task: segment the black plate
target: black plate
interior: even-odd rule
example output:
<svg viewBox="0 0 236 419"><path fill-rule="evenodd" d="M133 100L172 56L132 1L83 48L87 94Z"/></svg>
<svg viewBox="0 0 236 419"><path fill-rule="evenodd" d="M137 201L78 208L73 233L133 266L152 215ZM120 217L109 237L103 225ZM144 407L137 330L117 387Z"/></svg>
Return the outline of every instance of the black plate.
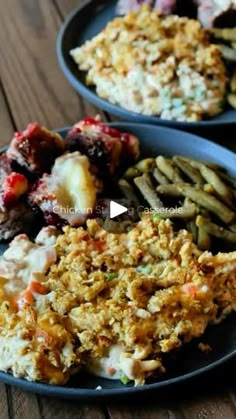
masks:
<svg viewBox="0 0 236 419"><path fill-rule="evenodd" d="M30 382L20 378L16 378L9 374L0 372L0 381L20 387L25 390L62 398L73 398L79 400L122 397L148 393L182 383L209 371L223 364L236 355L236 312L219 325L210 327L200 340L211 345L213 349L208 355L204 354L197 349L197 340L183 348L177 356L177 363L174 358L169 364L167 372L158 382L147 384L142 387L125 386L120 382L95 377L82 373L75 376L69 381L67 385L62 387ZM218 145L191 134L163 127L140 124L114 123L110 125L124 132L131 132L139 137L141 145L141 156L155 156L159 153L169 156L176 154L180 154L206 160L215 162L223 165L232 176L236 177L236 155L222 147ZM65 136L68 129L62 129L57 131L64 136ZM96 386L101 386L103 390L95 390ZM2 244L1 248L2 252L6 248Z"/></svg>
<svg viewBox="0 0 236 419"><path fill-rule="evenodd" d="M85 79L85 72L80 71L70 55L69 51L74 48L81 45L87 40L98 34L115 15L115 11L116 1L105 2L88 0L84 6L80 7L68 16L59 33L57 41L57 53L60 65L63 72L76 91L89 101L98 107L124 120L139 123L145 123L171 126L185 129L194 128L226 125L236 123L236 110L228 108L221 114L211 119L198 122L181 122L162 119L156 116L149 116L132 112L121 107L110 103L97 95L94 88L86 86Z"/></svg>

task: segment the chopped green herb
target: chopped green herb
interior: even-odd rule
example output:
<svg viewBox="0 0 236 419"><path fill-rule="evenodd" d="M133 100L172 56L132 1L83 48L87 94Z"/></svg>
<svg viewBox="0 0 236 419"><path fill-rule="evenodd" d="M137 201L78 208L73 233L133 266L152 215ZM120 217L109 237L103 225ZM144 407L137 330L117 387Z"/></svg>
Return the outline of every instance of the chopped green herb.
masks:
<svg viewBox="0 0 236 419"><path fill-rule="evenodd" d="M116 278L117 278L118 274L114 272L115 273L109 273L105 275L105 281L108 282Z"/></svg>
<svg viewBox="0 0 236 419"><path fill-rule="evenodd" d="M196 100L202 100L206 98L206 91L205 86L201 86L195 89L195 96Z"/></svg>
<svg viewBox="0 0 236 419"><path fill-rule="evenodd" d="M171 108L172 107L170 102L163 102L162 105L164 110L170 110Z"/></svg>
<svg viewBox="0 0 236 419"><path fill-rule="evenodd" d="M158 221L162 220L161 216L157 214L153 214L152 217L151 216L153 222L160 222Z"/></svg>
<svg viewBox="0 0 236 419"><path fill-rule="evenodd" d="M212 86L215 87L219 87L219 83L218 80L213 79L212 82Z"/></svg>
<svg viewBox="0 0 236 419"><path fill-rule="evenodd" d="M121 375L120 380L122 383L126 385L127 384L131 381L130 380L126 375Z"/></svg>
<svg viewBox="0 0 236 419"><path fill-rule="evenodd" d="M223 101L219 101L218 103L217 101L217 107L221 109L224 107L224 102Z"/></svg>
<svg viewBox="0 0 236 419"><path fill-rule="evenodd" d="M179 107L183 105L183 99L179 98L174 98L172 101L173 106L175 107Z"/></svg>
<svg viewBox="0 0 236 419"><path fill-rule="evenodd" d="M137 271L141 273L150 274L152 271L152 267L149 265L144 266L146 265L144 265L139 266L137 267Z"/></svg>
<svg viewBox="0 0 236 419"><path fill-rule="evenodd" d="M163 88L161 91L161 95L164 97L170 97L171 92L169 88L167 87Z"/></svg>

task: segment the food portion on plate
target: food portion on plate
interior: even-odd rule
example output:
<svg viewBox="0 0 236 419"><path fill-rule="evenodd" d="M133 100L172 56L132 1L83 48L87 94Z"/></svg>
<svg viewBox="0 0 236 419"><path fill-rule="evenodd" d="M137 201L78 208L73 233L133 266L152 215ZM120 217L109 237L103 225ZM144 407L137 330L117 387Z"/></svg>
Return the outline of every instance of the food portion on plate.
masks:
<svg viewBox="0 0 236 419"><path fill-rule="evenodd" d="M236 252L212 254L200 251L192 241L191 234L184 230L174 233L171 221L158 219L146 215L127 233L117 235L103 230L95 220L88 220L86 227L73 228L66 226L63 234L59 234L52 228L42 231L33 244L25 235L16 237L0 261L1 285L0 304L0 369L29 380L61 385L68 381L70 376L84 369L95 375L112 379L119 379L124 383L133 382L137 385L143 385L148 378L158 379L165 371L166 354L173 352L194 338L201 336L209 324L217 324L236 308L235 278L236 268Z"/></svg>
<svg viewBox="0 0 236 419"><path fill-rule="evenodd" d="M8 240L22 231L31 233L45 225L54 225L60 228L67 223L74 226L83 224L94 208L97 197L103 190L110 176L115 176L116 172L137 159L139 155L139 146L137 138L131 134L122 133L102 123L99 119L86 118L74 126L68 133L65 140L57 133L40 126L36 123L31 123L23 132L16 132L7 150L0 156L0 177L1 181L0 196L0 240ZM72 206L75 210L73 214L68 211ZM91 209L89 214L87 208Z"/></svg>
<svg viewBox="0 0 236 419"><path fill-rule="evenodd" d="M219 47L211 43L207 31L203 29L198 21L174 15L164 17L144 6L143 7L122 17L116 18L110 22L98 35L80 47L73 49L71 55L81 70L87 72L86 81L87 85L95 85L97 94L112 103L117 104L131 111L148 115L157 115L165 119L193 122L219 114L224 108L227 81L226 70Z"/></svg>
<svg viewBox="0 0 236 419"><path fill-rule="evenodd" d="M232 28L212 28L211 32L215 40L219 45L224 59L227 66L229 79L230 80L227 98L228 103L234 108L236 108L236 26Z"/></svg>
<svg viewBox="0 0 236 419"><path fill-rule="evenodd" d="M180 156L169 158L160 155L135 162L139 156L139 141L133 134L123 133L103 123L99 119L85 118L68 131L65 141L59 135L33 124L22 133L16 134L7 151L2 156L0 174L4 173L5 197L9 191L11 209L22 203L33 209L34 223L45 225L33 241L24 231L14 238L0 260L0 370L31 381L62 385L74 374L88 372L94 375L137 385L160 379L168 367L168 358L193 339L202 336L208 325L219 323L236 308L236 251L224 252L224 244L220 242L219 253L201 249L193 240L193 225L203 237L215 236L215 230L209 231L204 225L211 226L216 222L211 213L222 223L216 226L223 239L235 238L235 180L216 165ZM85 213L86 204L93 208L101 197L113 198L119 189L133 205L142 205L143 211L139 206L140 219L124 232L116 234L101 227L95 212ZM171 197L168 206L173 207L177 196L179 208L183 209L182 224L175 223L172 211L167 212L166 190ZM78 212L71 217L63 209L76 206ZM51 158L46 151L53 143ZM41 143L45 153L40 154ZM202 343L201 349L210 348ZM14 190L14 178L18 182ZM186 229L192 222L191 231ZM202 219L207 221L203 226Z"/></svg>
<svg viewBox="0 0 236 419"><path fill-rule="evenodd" d="M137 0L118 0L117 5L116 11L118 15L124 15L132 11L139 9L141 5L147 5L151 7L152 9L157 10L163 15L167 15L178 11L178 5L176 0Z"/></svg>
<svg viewBox="0 0 236 419"><path fill-rule="evenodd" d="M11 163L6 156L6 154L2 154L0 157L0 184L1 182L0 191L0 240L7 240L11 238L16 234L23 229L24 225L31 226L33 219L33 215L25 200L22 198L28 189L28 180L24 175L16 172Z"/></svg>
<svg viewBox="0 0 236 419"><path fill-rule="evenodd" d="M197 16L202 25L206 27L211 27L215 26L226 27L234 26L236 19L236 4L234 0L163 0L118 0L117 7L117 13L121 15L129 13L131 11L136 10L142 5L148 5L154 10L156 10L162 14L167 15L173 13L180 15L188 15Z"/></svg>

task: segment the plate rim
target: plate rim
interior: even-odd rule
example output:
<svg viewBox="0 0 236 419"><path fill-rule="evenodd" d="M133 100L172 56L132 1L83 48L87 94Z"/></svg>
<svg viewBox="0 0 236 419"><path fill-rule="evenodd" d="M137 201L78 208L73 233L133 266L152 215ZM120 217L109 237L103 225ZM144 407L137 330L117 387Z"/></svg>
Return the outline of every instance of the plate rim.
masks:
<svg viewBox="0 0 236 419"><path fill-rule="evenodd" d="M20 377L15 377L10 373L0 371L0 382L7 384L16 386L24 390L32 393L45 395L53 397L60 397L65 399L88 400L114 399L117 398L138 395L136 394L144 395L160 389L160 390L182 384L196 378L215 369L236 358L236 349L229 353L210 363L193 371L171 378L142 386L122 387L97 390L95 389L87 388L67 387L66 385L60 386L46 384L34 381L29 381ZM212 147L228 152L230 156L235 158L236 162L236 154L230 150L200 136L188 132L184 132L171 127L161 126L149 124L138 124L130 122L114 122L105 124L121 130L126 130L130 127L141 128L149 128L157 131L159 130L186 136L191 137L203 144L208 144ZM59 133L63 134L69 130L72 126L65 126L53 130ZM0 154L5 151L8 146L8 144L0 148Z"/></svg>
<svg viewBox="0 0 236 419"><path fill-rule="evenodd" d="M66 399L89 400L93 399L94 400L120 397L133 396L139 394L151 393L152 391L162 389L166 387L171 387L175 385L180 384L208 373L223 365L236 357L236 351L233 352L209 364L194 371L181 375L182 376L172 378L151 384L146 384L143 386L131 387L104 389L96 390L98 389L86 389L74 387L58 386L36 382L32 382L20 377L15 377L11 374L0 371L0 382L7 384L16 386L24 390L37 394L41 394L53 397L61 397Z"/></svg>
<svg viewBox="0 0 236 419"><path fill-rule="evenodd" d="M153 115L146 115L128 110L116 104L113 104L97 95L90 87L85 85L80 79L73 74L67 64L63 47L64 37L74 19L78 19L78 15L83 11L92 7L93 3L98 8L102 8L98 12L107 7L112 7L103 0L97 4L95 0L86 0L83 4L74 9L67 15L58 32L56 43L56 51L59 65L65 77L77 92L91 103L92 103L99 108L120 118L131 122L142 123L172 127L178 129L178 128L185 129L196 129L216 127L233 126L236 124L236 109L230 109L218 115L219 116L225 114L227 119L227 114L233 112L235 119L217 120L217 116L208 120L203 120L196 122L178 121L162 119L160 117ZM78 73L83 73L78 69Z"/></svg>

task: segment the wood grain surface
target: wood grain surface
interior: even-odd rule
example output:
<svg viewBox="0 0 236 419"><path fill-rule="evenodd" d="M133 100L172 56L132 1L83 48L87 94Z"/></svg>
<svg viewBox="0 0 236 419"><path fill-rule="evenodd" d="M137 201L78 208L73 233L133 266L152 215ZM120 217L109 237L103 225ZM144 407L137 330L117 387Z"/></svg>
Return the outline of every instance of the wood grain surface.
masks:
<svg viewBox="0 0 236 419"><path fill-rule="evenodd" d="M8 101L14 123L18 129L22 128L30 121L35 120L52 128L63 126L73 123L86 113L94 114L98 110L84 103L72 89L62 73L58 65L55 48L56 38L61 22L61 17L53 2L49 0L20 0L0 1L0 39L5 41L0 42L0 73L2 84L7 94Z"/></svg>
<svg viewBox="0 0 236 419"><path fill-rule="evenodd" d="M73 123L84 115L93 115L99 111L79 97L69 85L58 66L55 50L55 43L58 30L67 13L83 3L77 0L0 0L0 145L8 144L15 129L23 129L29 121L36 120L50 128L59 127ZM230 362L227 366L216 371L211 375L205 376L183 386L156 393L143 397L121 400L114 402L108 400L100 404L80 403L65 401L24 392L17 388L0 383L0 419L71 419L75 418L100 419L236 419L236 401L235 362ZM232 148L236 150L235 144L233 140L226 144L229 137L235 139L235 127L223 132L220 141Z"/></svg>
<svg viewBox="0 0 236 419"><path fill-rule="evenodd" d="M62 16L66 17L65 16L76 8L83 5L86 1L87 0L54 0L55 4L57 5L61 12Z"/></svg>

